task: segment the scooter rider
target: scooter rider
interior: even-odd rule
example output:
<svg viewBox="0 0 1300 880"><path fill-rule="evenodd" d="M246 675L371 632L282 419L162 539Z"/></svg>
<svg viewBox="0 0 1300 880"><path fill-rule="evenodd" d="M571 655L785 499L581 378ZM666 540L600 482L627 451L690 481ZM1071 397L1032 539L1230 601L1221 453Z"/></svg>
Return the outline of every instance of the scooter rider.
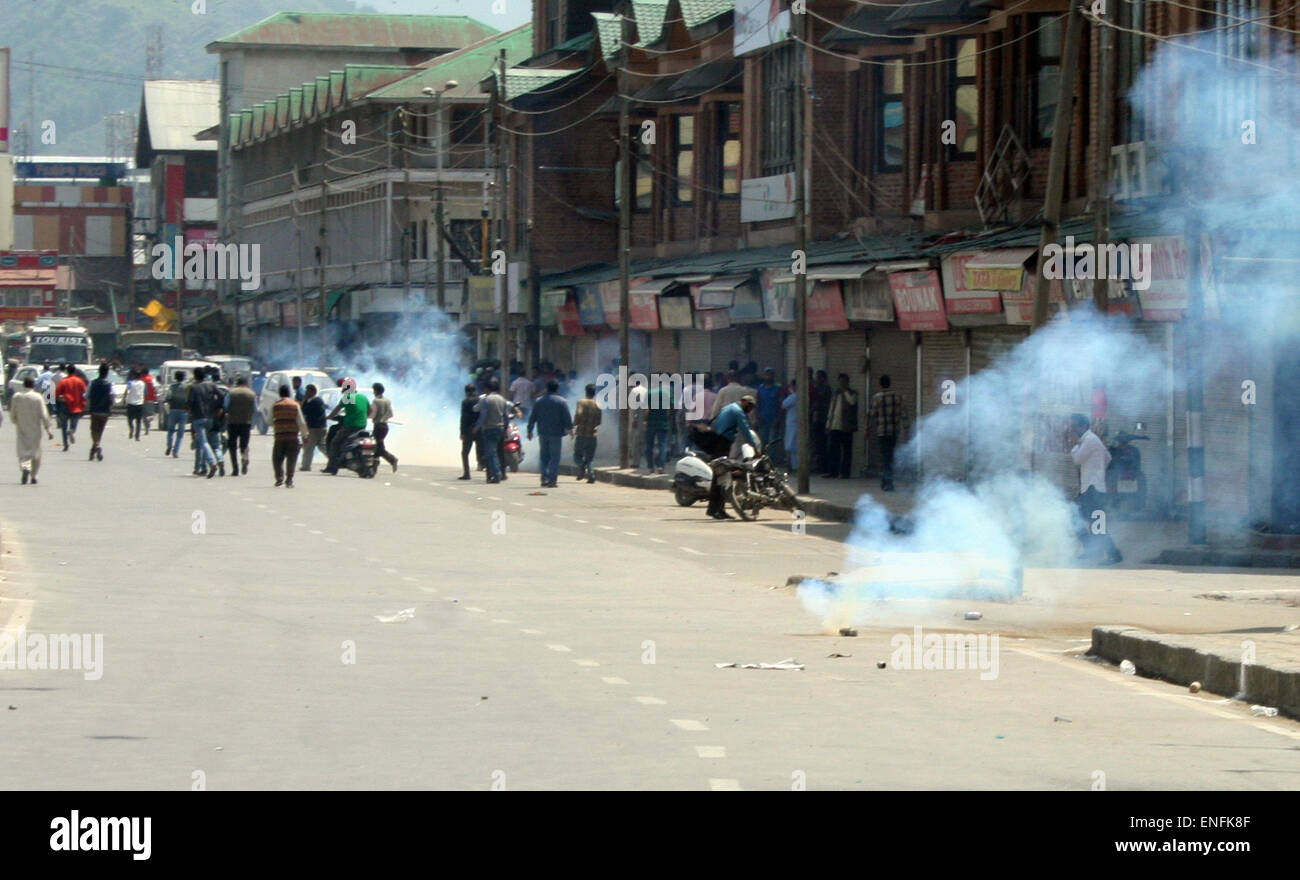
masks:
<svg viewBox="0 0 1300 880"><path fill-rule="evenodd" d="M737 401L723 407L714 421L713 428L714 435L730 443L728 458L739 460L742 456L742 445L747 442L753 446L756 452L761 450L761 443L749 423L749 414L756 406L756 399L751 395L746 394ZM715 478L710 490L709 503L706 513L715 519L733 519L725 510L721 481ZM711 454L720 454L720 443L712 449L704 449Z"/></svg>
<svg viewBox="0 0 1300 880"><path fill-rule="evenodd" d="M357 391L357 381L349 376L343 380L341 401L328 418L339 420L339 427L328 448L329 460L323 473L336 475L342 463L342 453L349 439L359 432L365 429L368 419L369 399Z"/></svg>

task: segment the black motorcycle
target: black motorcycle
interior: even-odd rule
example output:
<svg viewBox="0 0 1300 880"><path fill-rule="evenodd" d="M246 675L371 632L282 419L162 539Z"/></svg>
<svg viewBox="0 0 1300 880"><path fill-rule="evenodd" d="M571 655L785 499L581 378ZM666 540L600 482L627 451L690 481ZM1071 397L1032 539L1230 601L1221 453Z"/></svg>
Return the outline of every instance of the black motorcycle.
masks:
<svg viewBox="0 0 1300 880"><path fill-rule="evenodd" d="M340 454L339 468L355 471L362 479L374 478L379 468L379 458L376 451L376 442L368 431L360 431L346 440Z"/></svg>
<svg viewBox="0 0 1300 880"><path fill-rule="evenodd" d="M738 461L733 459L728 461L729 479L724 491L731 505L742 520L751 521L756 519L760 510L766 507L792 511L803 511L795 492L787 485L785 473L774 465L770 457L765 454L755 454L752 446L744 444L745 457Z"/></svg>

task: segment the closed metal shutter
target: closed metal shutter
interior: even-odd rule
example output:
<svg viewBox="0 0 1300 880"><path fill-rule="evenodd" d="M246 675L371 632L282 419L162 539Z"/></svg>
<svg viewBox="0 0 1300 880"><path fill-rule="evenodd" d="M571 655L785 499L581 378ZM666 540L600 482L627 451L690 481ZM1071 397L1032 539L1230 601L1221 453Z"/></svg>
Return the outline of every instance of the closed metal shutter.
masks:
<svg viewBox="0 0 1300 880"><path fill-rule="evenodd" d="M783 382L792 375L785 367L785 357L782 332L758 324L746 327L744 332L749 334L751 358L757 362L760 370L770 367L776 371L778 382Z"/></svg>
<svg viewBox="0 0 1300 880"><path fill-rule="evenodd" d="M1139 321L1130 325L1129 331L1151 360L1160 366L1140 376L1140 381L1125 383L1112 381L1107 389L1106 443L1110 446L1121 431L1145 435L1150 439L1133 441L1132 446L1141 454L1141 468L1147 487L1146 511L1164 511L1171 504L1173 459L1178 450L1170 442L1168 405L1170 400L1169 351L1168 335L1172 325L1168 322Z"/></svg>
<svg viewBox="0 0 1300 880"><path fill-rule="evenodd" d="M742 331L735 328L711 331L711 355L710 368L714 371L725 371L728 367L729 362L735 360L743 367L748 359L744 350L744 340Z"/></svg>
<svg viewBox="0 0 1300 880"><path fill-rule="evenodd" d="M593 335L585 335L580 337L574 337L574 365L572 369L576 370L581 378L597 376L604 368L598 361L598 339Z"/></svg>
<svg viewBox="0 0 1300 880"><path fill-rule="evenodd" d="M944 383L950 381L960 385L967 376L967 356L964 331L924 332L922 341L920 398L923 417L945 405L941 403L944 392ZM941 436L935 427L923 425L920 432L920 450L923 478L927 480L938 478L963 479L966 471L966 431L953 430L951 422L946 419Z"/></svg>
<svg viewBox="0 0 1300 880"><path fill-rule="evenodd" d="M1206 325L1204 336L1204 392L1205 494L1207 501L1207 514L1216 519L1223 518L1231 525L1245 519L1249 511L1250 420L1252 407L1242 404L1242 380L1252 377L1251 360L1239 334L1228 332L1224 324L1211 322Z"/></svg>
<svg viewBox="0 0 1300 880"><path fill-rule="evenodd" d="M870 328L868 339L870 350L869 375L864 378L862 386L861 423L868 446L868 468L873 473L879 473L881 461L878 448L867 418L871 395L880 390L879 377L889 375L891 382L891 389L900 395L907 417L908 437L913 436L916 422L916 358L914 332L883 326ZM900 477L906 475L905 456L896 455L895 470Z"/></svg>
<svg viewBox="0 0 1300 880"><path fill-rule="evenodd" d="M972 375L983 371L1015 348L1028 337L1028 328L1017 326L993 326L971 328L971 371Z"/></svg>
<svg viewBox="0 0 1300 880"><path fill-rule="evenodd" d="M711 342L710 333L706 331L690 329L676 330L678 342L679 369L685 372L695 373L700 372L712 372L711 365Z"/></svg>
<svg viewBox="0 0 1300 880"><path fill-rule="evenodd" d="M659 330L650 333L650 369L654 372L678 372L680 368L678 351L674 339L675 332L671 330Z"/></svg>
<svg viewBox="0 0 1300 880"><path fill-rule="evenodd" d="M556 368L567 371L577 369L574 359L575 341L573 337L562 336L549 332L544 339L543 360L549 361L554 364Z"/></svg>
<svg viewBox="0 0 1300 880"><path fill-rule="evenodd" d="M807 362L809 367L814 371L826 369L826 352L822 342L824 334L818 333L809 333ZM786 373L787 377L796 377L796 335L793 331L783 333L785 340L785 351Z"/></svg>

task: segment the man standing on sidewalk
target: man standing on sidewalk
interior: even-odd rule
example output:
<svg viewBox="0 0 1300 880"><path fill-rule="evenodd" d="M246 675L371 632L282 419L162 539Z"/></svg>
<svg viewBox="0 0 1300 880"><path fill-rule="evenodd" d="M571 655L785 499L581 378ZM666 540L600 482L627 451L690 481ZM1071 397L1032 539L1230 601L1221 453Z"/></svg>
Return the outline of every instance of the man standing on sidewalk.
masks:
<svg viewBox="0 0 1300 880"><path fill-rule="evenodd" d="M507 412L513 406L500 395L500 380L494 377L488 381L487 392L474 404L474 411L478 413L475 429L483 448L488 468L487 483L500 483L502 476L502 464L500 454L500 445L502 441Z"/></svg>
<svg viewBox="0 0 1300 880"><path fill-rule="evenodd" d="M323 447L327 424L327 409L324 401L319 395L318 390L314 384L308 384L305 391L304 400L301 406L308 431L308 435L303 447L300 471L309 472L315 450Z"/></svg>
<svg viewBox="0 0 1300 880"><path fill-rule="evenodd" d="M241 375L236 378L235 385L227 394L225 403L227 430L227 446L232 465L231 476L238 476L241 472L241 462L236 457L242 458L242 474L247 474L249 459L248 447L250 440L253 415L256 403L256 399L245 376Z"/></svg>
<svg viewBox="0 0 1300 880"><path fill-rule="evenodd" d="M798 434L797 422L798 410L797 382L793 378L790 382L790 393L781 401L781 407L785 415L784 426L784 445L787 457L788 467L792 472L798 469L798 450L797 446Z"/></svg>
<svg viewBox="0 0 1300 880"><path fill-rule="evenodd" d="M1091 531L1094 512L1104 511L1106 504L1106 469L1111 460L1111 455L1097 435L1091 430L1089 420L1084 414L1073 414L1070 418L1070 426L1067 432L1067 445L1071 445L1071 459L1080 468L1080 492L1076 504L1081 522L1076 532L1084 548L1079 559L1093 561L1103 553L1105 564L1116 564L1124 559L1107 530L1097 535Z"/></svg>
<svg viewBox="0 0 1300 880"><path fill-rule="evenodd" d="M783 397L781 389L776 380L774 369L769 367L764 372L762 382L758 385L756 397L758 402L759 436L765 447L770 447L773 439L778 433L778 419L781 414L781 404Z"/></svg>
<svg viewBox="0 0 1300 880"><path fill-rule="evenodd" d="M647 409L645 413L645 449L647 469L652 473L663 473L669 453L672 431L678 403L674 398L672 386L667 383L658 383L647 394Z"/></svg>
<svg viewBox="0 0 1300 880"><path fill-rule="evenodd" d="M92 381L88 394L92 445L89 454L89 460L102 460L101 442L106 423L109 418L114 400L113 386L108 378L109 368L108 364L100 364L98 377ZM142 396L143 384L137 377L137 382Z"/></svg>
<svg viewBox="0 0 1300 880"><path fill-rule="evenodd" d="M87 388L86 382L77 374L71 365L66 365L67 376L58 382L55 393L63 415L61 425L64 451L68 450L70 442L75 444L75 433L78 422L85 411L85 395Z"/></svg>
<svg viewBox="0 0 1300 880"><path fill-rule="evenodd" d="M535 427L539 435L541 482L542 488L556 488L563 437L572 432L573 424L565 399L558 394L558 380L551 379L546 382L546 394L536 401L528 421L527 436L530 441L533 437Z"/></svg>
<svg viewBox="0 0 1300 880"><path fill-rule="evenodd" d="M894 460L896 447L907 421L907 413L900 395L891 390L891 380L889 375L881 375L879 379L880 390L872 396L868 414L869 430L873 430L882 456L882 471L881 486L883 491L894 491Z"/></svg>
<svg viewBox="0 0 1300 880"><path fill-rule="evenodd" d="M586 478L589 484L595 482L593 462L597 444L597 431L602 419L601 409L595 400L596 384L588 384L585 389L586 397L578 401L573 421L574 427L574 460L579 470L578 479Z"/></svg>
<svg viewBox="0 0 1300 880"><path fill-rule="evenodd" d="M279 398L272 408L272 419L274 427L274 441L272 453L272 460L276 487L284 485L288 488L293 488L293 478L300 446L300 438L306 439L308 431L300 406L291 396L291 389L289 385L281 385L278 391Z"/></svg>
<svg viewBox="0 0 1300 880"><path fill-rule="evenodd" d="M477 387L473 382L464 386L465 397L461 404L459 435L461 443L461 459L464 473L457 479L464 480L472 479L469 464L469 453L471 448L475 448L478 467L484 467L484 456L481 442L476 442L476 411L479 398Z"/></svg>
<svg viewBox="0 0 1300 880"><path fill-rule="evenodd" d="M40 433L43 429L47 437L52 440L51 421L46 400L35 388L35 381L31 376L23 380L24 390L14 395L10 402L10 413L16 432L16 444L22 483L27 484L29 480L35 485L41 461L41 448Z"/></svg>
<svg viewBox="0 0 1300 880"><path fill-rule="evenodd" d="M827 423L828 437L828 464L827 471L823 476L829 478L840 477L846 479L850 478L854 435L858 428L858 401L857 392L849 386L849 375L841 373L838 377L839 387L832 398L829 409Z"/></svg>

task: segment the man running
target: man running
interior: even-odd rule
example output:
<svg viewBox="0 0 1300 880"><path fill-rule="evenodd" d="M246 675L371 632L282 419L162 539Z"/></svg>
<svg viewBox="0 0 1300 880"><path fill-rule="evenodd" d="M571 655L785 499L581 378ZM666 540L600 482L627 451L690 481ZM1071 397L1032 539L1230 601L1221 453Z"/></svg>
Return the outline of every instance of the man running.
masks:
<svg viewBox="0 0 1300 880"><path fill-rule="evenodd" d="M375 441L376 454L388 462L395 473L397 469L398 458L386 450L384 441L389 431L389 422L393 415L393 411L391 401L383 396L385 388L382 383L376 382L372 385L374 397L369 410L369 415L373 422L372 436Z"/></svg>
<svg viewBox="0 0 1300 880"><path fill-rule="evenodd" d="M232 465L231 476L240 476L242 463L242 474L247 474L249 459L248 449L256 398L248 384L248 378L242 375L236 377L235 385L226 396L224 407L226 411L227 433L227 446Z"/></svg>
<svg viewBox="0 0 1300 880"><path fill-rule="evenodd" d="M108 377L109 369L108 364L100 364L98 377L91 383L88 396L92 445L89 455L89 460L103 460L102 455L101 442L106 423L110 415L114 399L113 385ZM142 389L144 384L136 380Z"/></svg>
<svg viewBox="0 0 1300 880"><path fill-rule="evenodd" d="M75 433L78 422L85 411L85 395L87 388L86 382L78 375L72 365L68 363L65 367L67 374L55 387L55 394L63 417L60 425L62 433L64 451L68 450L70 442L75 444Z"/></svg>

